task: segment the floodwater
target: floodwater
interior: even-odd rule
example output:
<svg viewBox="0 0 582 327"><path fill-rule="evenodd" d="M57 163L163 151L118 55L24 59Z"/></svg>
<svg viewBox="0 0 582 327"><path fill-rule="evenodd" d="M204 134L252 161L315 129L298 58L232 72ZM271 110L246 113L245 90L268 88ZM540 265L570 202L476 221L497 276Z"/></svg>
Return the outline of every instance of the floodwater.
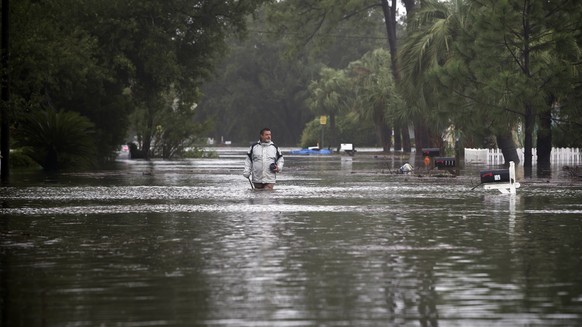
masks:
<svg viewBox="0 0 582 327"><path fill-rule="evenodd" d="M550 180L534 179L522 181L516 195L506 195L479 187L479 166L464 167L456 178L420 173L408 177L393 172L410 158L377 154L357 154L353 157L331 156L286 156L286 166L274 191L251 191L249 181L242 177L243 153L226 153L218 158L152 162L120 160L115 170L45 176L15 172L10 185L0 187L0 326L582 326L582 184L562 175L558 166Z"/></svg>

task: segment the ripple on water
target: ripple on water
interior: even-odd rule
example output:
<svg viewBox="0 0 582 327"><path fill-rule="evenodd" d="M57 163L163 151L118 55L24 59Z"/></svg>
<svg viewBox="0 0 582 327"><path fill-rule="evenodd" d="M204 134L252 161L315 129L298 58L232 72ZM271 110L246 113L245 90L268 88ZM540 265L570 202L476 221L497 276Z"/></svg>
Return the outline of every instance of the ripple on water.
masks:
<svg viewBox="0 0 582 327"><path fill-rule="evenodd" d="M369 159L364 170L358 168L361 162L357 156L347 172L337 159L313 160L293 170L293 157L274 192L253 192L240 174L241 159L180 162L126 163L133 167L125 181L120 173L113 184L100 183L111 175L74 175L80 179L100 179L97 183L60 184L1 188L3 224L0 245L11 270L6 283L13 293L31 295L13 298L19 310L32 310L30 318L47 314L54 325L94 325L113 323L124 325L302 326L307 325L353 326L408 325L455 326L576 325L580 320L580 224L576 221L582 212L579 189L558 189L524 184L515 197L477 189L470 178L441 179L394 176L373 171L376 159ZM42 321L33 321L27 325L40 325Z"/></svg>

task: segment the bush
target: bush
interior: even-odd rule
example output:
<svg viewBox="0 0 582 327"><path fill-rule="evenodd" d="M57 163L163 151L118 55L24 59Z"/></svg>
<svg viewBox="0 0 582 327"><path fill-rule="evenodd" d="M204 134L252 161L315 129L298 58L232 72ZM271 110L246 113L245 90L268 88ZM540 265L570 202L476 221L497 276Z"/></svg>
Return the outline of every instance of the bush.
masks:
<svg viewBox="0 0 582 327"><path fill-rule="evenodd" d="M351 143L357 146L376 146L376 137L374 131L374 127L372 123L365 121L355 121L348 117L342 116L337 119L336 125L337 139L337 144L330 145L335 148L342 143ZM301 136L300 146L303 147L313 146L317 144L321 137L321 126L318 118L317 118L306 124ZM329 139L325 136L330 134L329 125L325 125L324 136L324 146L326 147L330 146Z"/></svg>
<svg viewBox="0 0 582 327"><path fill-rule="evenodd" d="M56 111L50 109L36 111L26 114L16 134L16 143L21 146L24 153L46 170L51 171L68 168L88 167L96 160L95 142L93 135L93 124L86 118L76 112Z"/></svg>
<svg viewBox="0 0 582 327"><path fill-rule="evenodd" d="M204 149L199 147L195 147L184 151L183 156L185 158L217 158L218 154L214 151L204 151Z"/></svg>
<svg viewBox="0 0 582 327"><path fill-rule="evenodd" d="M311 146L315 146L319 141L321 133L321 126L318 118L306 124L302 132L301 138L299 146L305 148Z"/></svg>
<svg viewBox="0 0 582 327"><path fill-rule="evenodd" d="M37 163L34 160L24 153L22 149L15 149L10 152L10 167L15 168L41 168L41 166Z"/></svg>

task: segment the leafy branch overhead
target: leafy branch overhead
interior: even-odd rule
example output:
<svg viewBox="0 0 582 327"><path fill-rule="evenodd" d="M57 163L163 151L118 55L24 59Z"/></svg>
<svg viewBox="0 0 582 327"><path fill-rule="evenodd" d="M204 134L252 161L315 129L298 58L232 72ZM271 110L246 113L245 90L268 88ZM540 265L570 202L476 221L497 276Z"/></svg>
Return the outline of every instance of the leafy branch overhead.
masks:
<svg viewBox="0 0 582 327"><path fill-rule="evenodd" d="M97 147L100 157L106 157L122 144L131 132L136 133L142 148L149 150L158 123L157 112L176 105L192 108L200 98L199 85L211 75L217 61L226 51L225 37L233 35L245 35L247 16L266 0L214 1L192 1L188 0L146 1L106 0L102 1L66 0L44 1L22 0L11 3L11 67L12 121L25 120L28 114L36 111L59 110L78 112L94 123L96 137L90 142ZM170 92L178 100L165 101ZM191 113L185 120L192 120L195 112Z"/></svg>

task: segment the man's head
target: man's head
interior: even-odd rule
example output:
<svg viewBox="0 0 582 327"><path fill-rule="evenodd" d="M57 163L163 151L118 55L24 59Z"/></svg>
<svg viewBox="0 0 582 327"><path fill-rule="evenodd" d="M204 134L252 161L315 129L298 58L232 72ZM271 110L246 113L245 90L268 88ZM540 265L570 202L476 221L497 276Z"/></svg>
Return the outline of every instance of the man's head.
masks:
<svg viewBox="0 0 582 327"><path fill-rule="evenodd" d="M271 130L268 128L263 128L260 132L260 141L264 143L267 143L271 141Z"/></svg>

